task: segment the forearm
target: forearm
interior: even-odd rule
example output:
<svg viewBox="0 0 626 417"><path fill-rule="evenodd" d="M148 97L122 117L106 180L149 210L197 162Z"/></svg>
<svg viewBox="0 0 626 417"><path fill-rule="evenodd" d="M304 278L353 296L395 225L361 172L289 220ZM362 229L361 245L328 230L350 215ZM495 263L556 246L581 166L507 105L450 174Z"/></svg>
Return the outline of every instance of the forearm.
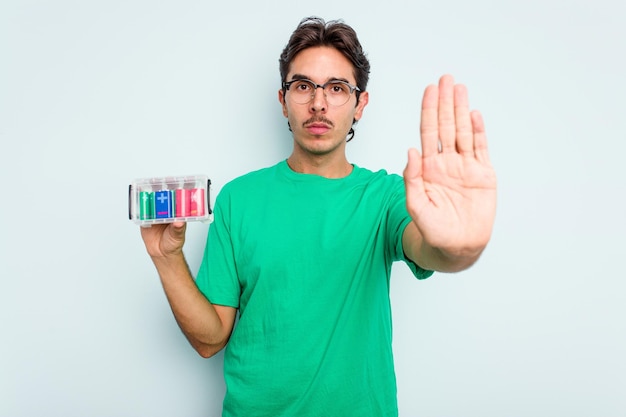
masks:
<svg viewBox="0 0 626 417"><path fill-rule="evenodd" d="M215 308L197 288L183 254L174 256L162 257L151 257L158 272L167 298L177 322L192 346L204 357L208 357L218 352L228 341L232 327L219 316Z"/></svg>

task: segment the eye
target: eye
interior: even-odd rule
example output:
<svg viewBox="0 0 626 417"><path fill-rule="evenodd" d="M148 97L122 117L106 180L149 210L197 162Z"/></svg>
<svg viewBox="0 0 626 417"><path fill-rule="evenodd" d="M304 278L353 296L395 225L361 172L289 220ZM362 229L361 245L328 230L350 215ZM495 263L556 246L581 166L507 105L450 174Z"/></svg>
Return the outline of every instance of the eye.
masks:
<svg viewBox="0 0 626 417"><path fill-rule="evenodd" d="M297 81L293 83L293 85L294 91L302 93L306 93L312 91L312 87L310 83L306 81Z"/></svg>
<svg viewBox="0 0 626 417"><path fill-rule="evenodd" d="M349 93L349 88L345 83L339 82L335 82L328 85L328 91L332 94L340 95Z"/></svg>

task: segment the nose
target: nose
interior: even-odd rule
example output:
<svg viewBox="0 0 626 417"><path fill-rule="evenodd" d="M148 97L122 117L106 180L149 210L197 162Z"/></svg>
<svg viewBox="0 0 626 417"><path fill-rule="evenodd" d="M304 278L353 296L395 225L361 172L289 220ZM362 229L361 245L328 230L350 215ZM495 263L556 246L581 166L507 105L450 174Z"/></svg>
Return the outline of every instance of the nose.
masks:
<svg viewBox="0 0 626 417"><path fill-rule="evenodd" d="M317 86L314 91L312 100L310 101L311 111L316 112L324 112L327 107L326 97L324 89L319 86Z"/></svg>

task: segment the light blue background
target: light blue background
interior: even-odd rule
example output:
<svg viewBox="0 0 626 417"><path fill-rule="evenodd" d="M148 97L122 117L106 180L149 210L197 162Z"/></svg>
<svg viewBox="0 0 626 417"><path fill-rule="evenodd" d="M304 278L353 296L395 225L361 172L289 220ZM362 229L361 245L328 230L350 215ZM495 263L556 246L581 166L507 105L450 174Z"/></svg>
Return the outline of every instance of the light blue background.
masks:
<svg viewBox="0 0 626 417"><path fill-rule="evenodd" d="M401 416L533 416L626 416L626 290L624 266L626 156L625 9L623 2L497 1L321 1L309 7L286 1L221 3L194 1L4 1L0 8L0 170L3 187L0 238L0 416L218 416L223 395L222 354L205 361L195 354L178 329L135 225L127 219L127 186L133 178L206 173L213 181L213 194L233 177L288 157L292 142L278 103L278 56L301 17L343 18L356 29L371 61L370 103L348 149L350 161L362 166L402 173L408 147L419 146L419 107L423 88L448 72L469 87L471 104L484 113L492 158L499 180L499 204L493 239L480 261L471 270L455 275L440 274L419 283L398 263L393 275L394 340ZM208 225L190 223L185 250L193 272L200 263Z"/></svg>

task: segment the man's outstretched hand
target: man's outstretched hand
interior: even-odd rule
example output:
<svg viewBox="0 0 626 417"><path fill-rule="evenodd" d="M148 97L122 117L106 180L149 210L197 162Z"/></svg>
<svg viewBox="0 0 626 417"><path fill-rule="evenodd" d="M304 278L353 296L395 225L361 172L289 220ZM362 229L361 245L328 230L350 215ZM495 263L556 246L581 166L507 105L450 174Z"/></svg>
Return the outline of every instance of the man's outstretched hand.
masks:
<svg viewBox="0 0 626 417"><path fill-rule="evenodd" d="M483 119L478 111L470 111L467 90L464 85L455 85L452 76L444 75L437 85L429 85L424 92L421 116L421 140L422 154L416 149L410 149L408 161L404 174L408 211L425 243L451 257L478 256L490 238L495 217L496 203L496 176L489 158Z"/></svg>

